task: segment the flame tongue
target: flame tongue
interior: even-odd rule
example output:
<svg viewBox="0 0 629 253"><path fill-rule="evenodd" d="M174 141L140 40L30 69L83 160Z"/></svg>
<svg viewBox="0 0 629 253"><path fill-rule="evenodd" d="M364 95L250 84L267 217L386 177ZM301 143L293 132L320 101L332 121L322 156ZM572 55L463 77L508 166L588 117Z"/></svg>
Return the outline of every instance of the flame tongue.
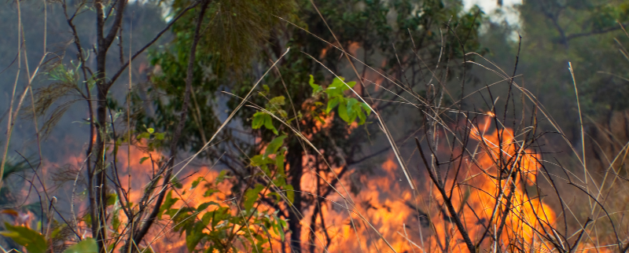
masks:
<svg viewBox="0 0 629 253"><path fill-rule="evenodd" d="M486 237L480 247L486 249L495 248L499 250L550 251L548 244L544 242L539 234L545 234L555 222L556 213L536 197L528 197L534 195L531 190L537 179L540 157L531 150L525 149L515 142L513 130L506 128L489 132L493 114L489 113L471 132L470 137L478 142L479 147L476 152L464 159L458 178L447 178L446 184L448 191L453 186L451 200L458 212L460 218L473 242L478 242L482 237ZM384 174L371 179L364 175L359 177L363 189L353 198L356 205L350 213L342 207L343 199L333 198L322 208L326 225L325 232L320 229L316 232L318 239L314 243L319 247L326 244L326 238L331 238L328 252L361 251L371 251L390 252L389 245L397 252L442 252L446 251L467 252L467 248L451 217L443 204L443 200L435 187L431 187L415 197L409 190L400 188L398 167L392 156L380 166ZM304 226L303 241L307 241L310 226ZM320 218L316 218L317 225L321 223ZM386 241L380 239L380 234ZM345 183L350 184L346 178Z"/></svg>
<svg viewBox="0 0 629 253"><path fill-rule="evenodd" d="M459 207L461 219L464 223L471 238L474 242L478 242L481 238L486 237L481 247L497 247L499 251L517 248L527 251L550 250L537 234L549 229L555 222L555 214L553 210L537 198L530 198L530 189L527 193L527 186L533 185L536 181L540 157L531 150L527 150L515 142L513 130L508 128L500 129L487 133L494 113L488 113L490 117L486 117L482 123L477 128L472 130L471 137L478 141L480 149L471 159L464 179L458 182L454 188L451 202ZM445 237L452 236L452 249L467 251L462 242L461 234L443 218L440 225L434 224L438 235L432 240L441 240L445 247ZM449 179L449 185L453 185L455 179ZM443 203L441 198L437 197L439 203ZM514 242L518 245L510 244Z"/></svg>
<svg viewBox="0 0 629 253"><path fill-rule="evenodd" d="M451 217L443 205L443 199L432 184L427 184L427 189L415 194L406 188L395 158L391 155L382 165L376 176L356 175L342 178L341 183L350 186L350 180L360 187L352 197L354 205L347 205L341 197L330 195L320 206L321 214L313 218L314 205L303 212L302 229L302 245L313 244L317 252L322 252L324 247L330 252L362 251L391 252L391 247L397 252L467 252L467 248ZM485 237L480 247L485 249L494 248L500 250L551 251L538 234L545 234L555 222L555 212L530 192L537 179L539 155L524 148L514 141L514 130L506 128L490 132L491 117L485 117L481 123L471 131L470 137L478 143L476 151L459 160L461 170L457 178L446 178L446 189L452 189L451 201L473 242L477 242ZM152 246L165 252L184 247L184 238L161 235ZM121 159L125 164L128 158L134 166L131 171L152 174L152 167L147 161L141 166L139 161L147 155L141 151L133 149L130 156ZM313 184L318 176L306 172L302 178L302 190L315 193L317 187ZM191 190L185 198L191 206L210 200ZM137 201L142 189L135 181L131 196L132 201ZM218 173L202 167L201 174L210 180ZM312 159L304 159L304 167L313 167L307 161ZM184 188L189 189L190 182L184 182ZM142 179L139 175L134 175L133 180ZM455 150L455 157L464 152ZM230 191L226 186L225 195ZM327 127L323 123L319 129ZM160 157L156 152L152 157ZM315 223L314 227L310 226L311 221Z"/></svg>

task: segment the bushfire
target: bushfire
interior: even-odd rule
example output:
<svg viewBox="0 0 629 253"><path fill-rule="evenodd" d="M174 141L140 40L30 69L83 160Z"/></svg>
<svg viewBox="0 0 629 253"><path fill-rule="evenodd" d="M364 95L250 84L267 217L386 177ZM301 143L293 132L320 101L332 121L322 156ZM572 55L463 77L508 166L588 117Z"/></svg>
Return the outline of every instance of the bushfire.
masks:
<svg viewBox="0 0 629 253"><path fill-rule="evenodd" d="M471 152L453 151L466 156L461 165L459 176L446 179L446 188L451 190L451 200L472 241L477 242L483 237L487 237L480 246L487 249L534 251L553 251L538 234L554 225L556 214L552 209L537 198L529 198L536 183L540 157L530 150L523 149L514 139L513 130L507 128L490 132L491 115L474 126L469 136L478 143ZM327 227L317 231L318 238L331 238L327 252L468 252L462 237L445 207L442 197L427 176L421 175L417 178L426 186L415 193L406 186L396 161L392 155L379 167L383 172L371 177L361 175L359 181L363 186L353 200L356 204L348 211L341 198L331 198L322 210ZM497 177L499 169L510 171L502 178ZM319 242L319 252L325 251L321 246L327 244ZM505 209L510 211L503 217ZM302 235L308 232L305 228ZM344 183L349 184L348 178Z"/></svg>
<svg viewBox="0 0 629 253"><path fill-rule="evenodd" d="M318 252L469 252L461 233L444 205L444 199L425 173L416 173L414 177L419 187L415 190L410 189L402 174L396 159L391 155L371 174L349 174L341 178L338 188L349 188L351 183L361 186L346 196L331 194L321 202L317 216L312 218L314 205L303 212L301 239L302 250ZM540 169L540 156L517 142L512 129L506 128L491 130L492 114L488 115L472 126L468 136L473 140L473 147L462 150L448 150L455 156L461 156L459 173L444 179L451 201L471 240L484 249L501 251L552 252L554 247L545 241L542 234L551 233L556 222L556 212L541 200L535 192L538 173ZM127 158L127 152L120 152L119 163L133 165L122 177L121 183L129 192L129 200L137 202L154 170L146 151L132 147ZM209 201L225 203L231 193L232 184L226 183L218 186L222 193L207 197L192 186L193 180L201 176L210 182L220 174L209 167L196 168L196 175L182 181L181 191L177 193L183 201L176 204L193 206ZM155 252L186 252L185 236L170 233L168 227L174 225L164 221L159 223L147 238L149 247ZM302 190L314 195L317 191L315 181L318 176L312 168L302 177ZM277 233L271 231L275 251L282 248L289 253L286 240L282 242ZM304 167L313 167L314 154L304 156ZM120 222L125 223L124 213L114 205L111 212L116 213ZM89 237L85 222L80 221L79 232ZM122 226L110 232L115 233L124 233ZM271 210L271 206L259 205L260 209ZM160 157L159 153L152 152L149 157ZM87 210L85 206L78 206L76 210ZM343 168L331 168L337 172ZM325 178L329 182L333 178Z"/></svg>

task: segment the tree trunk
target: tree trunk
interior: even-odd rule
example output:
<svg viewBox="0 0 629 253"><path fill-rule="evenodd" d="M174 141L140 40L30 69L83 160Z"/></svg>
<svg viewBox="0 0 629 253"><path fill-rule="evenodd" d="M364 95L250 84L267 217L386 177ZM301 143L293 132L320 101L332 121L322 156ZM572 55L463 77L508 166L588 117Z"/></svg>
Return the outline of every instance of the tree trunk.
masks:
<svg viewBox="0 0 629 253"><path fill-rule="evenodd" d="M107 122L107 95L109 88L106 79L106 56L107 52L105 48L99 48L97 56L97 91L96 126L96 140L95 165L94 170L96 183L95 184L95 199L96 209L95 211L96 217L92 217L92 221L93 226L92 230L98 244L99 252L103 253L106 252L106 203L107 187L105 159L106 126Z"/></svg>
<svg viewBox="0 0 629 253"><path fill-rule="evenodd" d="M301 213L302 209L301 179L303 174L303 152L302 147L298 141L294 141L289 148L291 152L287 155L287 159L289 162L289 171L290 183L293 187L295 192L294 197L293 208L289 208L289 228L291 232L290 243L291 253L301 253L301 226L300 222L302 217Z"/></svg>

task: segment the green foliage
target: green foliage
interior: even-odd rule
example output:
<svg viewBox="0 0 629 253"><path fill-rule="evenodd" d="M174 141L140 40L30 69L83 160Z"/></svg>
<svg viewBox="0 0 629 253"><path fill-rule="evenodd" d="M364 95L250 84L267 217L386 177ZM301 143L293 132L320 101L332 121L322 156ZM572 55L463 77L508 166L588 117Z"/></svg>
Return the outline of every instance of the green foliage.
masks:
<svg viewBox="0 0 629 253"><path fill-rule="evenodd" d="M63 253L98 253L98 249L96 241L92 238L87 238L72 246L66 249Z"/></svg>
<svg viewBox="0 0 629 253"><path fill-rule="evenodd" d="M154 151L163 144L164 138L165 140L166 133L162 132L155 132L155 128L146 128L146 130L136 135L136 140L141 141L146 144L148 152L149 151ZM140 165L145 160L149 158L147 157L143 157L140 161ZM123 138L118 142L126 142L127 140Z"/></svg>
<svg viewBox="0 0 629 253"><path fill-rule="evenodd" d="M0 235L13 239L17 243L25 247L29 253L45 253L48 248L47 242L43 235L29 228L21 226L13 226L6 222L4 224L7 231L0 231Z"/></svg>
<svg viewBox="0 0 629 253"><path fill-rule="evenodd" d="M257 112L253 117L252 129L258 129L262 126L263 126L268 129L273 131L275 134L279 134L277 130L274 126L272 122L272 118L269 114L262 112Z"/></svg>
<svg viewBox="0 0 629 253"><path fill-rule="evenodd" d="M277 188L284 189L285 191L286 200L292 203L294 200L294 190L292 185L286 183L286 175L284 166L285 154L288 151L284 148L281 148L288 135L283 135L273 139L267 146L264 153L255 156L251 158L251 166L258 167L264 172L266 177L273 178L272 185ZM270 193L271 195L275 195L278 202L282 199L279 193ZM275 170L270 169L275 166ZM275 171L275 173L271 172Z"/></svg>
<svg viewBox="0 0 629 253"><path fill-rule="evenodd" d="M135 121L136 132L143 133L149 128L153 128L158 133L153 136L157 139L161 138L165 141L169 140L164 133L172 130L180 120L178 112L182 109L188 58L189 40L176 40L169 50L159 51L150 51L149 56L152 65L158 66L156 73L149 78L156 85L148 90L148 102L153 104L154 111L148 111L146 107L147 101L138 94L132 95L132 101ZM212 67L208 67L209 62L215 61L212 55L198 53L197 58L199 63L194 65L193 74L191 105L188 116L184 125L183 133L177 146L186 149L197 150L204 145L203 136L211 136L218 127L218 120L215 114L215 93L220 85Z"/></svg>
<svg viewBox="0 0 629 253"><path fill-rule="evenodd" d="M252 129L258 129L263 126L267 129L272 131L276 135L280 134L273 124L273 120L271 115L266 112L260 111L253 115L252 125ZM278 96L273 98L268 101L265 107L266 110L275 115L277 115L282 118L287 118L287 113L282 108L285 104L285 96ZM268 90L268 86L264 86Z"/></svg>
<svg viewBox="0 0 629 253"><path fill-rule="evenodd" d="M327 102L326 115L338 105L338 116L350 125L358 117L360 125L364 124L367 116L369 116L371 112L371 108L366 103L360 102L356 99L351 97L345 97L344 92L352 88L357 84L354 81L345 83L343 77L336 77L330 85L324 91L327 95L328 104ZM323 89L321 86L314 83L314 78L311 74L309 84L313 89L313 96L318 97Z"/></svg>
<svg viewBox="0 0 629 253"><path fill-rule="evenodd" d="M213 55L213 62L232 70L239 69L247 65L258 49L266 43L281 21L278 17L294 20L297 6L294 0L213 0L210 4L204 26L205 31L201 42L204 46L200 50L205 54ZM198 16L198 10L189 13L183 21L176 24L173 29L177 36L177 40L189 43L193 37L192 33L195 22L191 22ZM193 2L190 0L175 0L173 6L172 16Z"/></svg>
<svg viewBox="0 0 629 253"><path fill-rule="evenodd" d="M518 27L511 27L504 24L488 24L487 33L482 35L482 43L493 51L488 58L498 66L510 66L503 68L510 76L518 48L518 41L513 39L516 32L522 35L521 52L516 75L523 74L523 79L519 80L537 97L559 125L568 126L564 128L566 134L575 144L580 136L580 128L574 124L578 119L572 75L568 69L568 62L572 63L581 104L582 112L597 120L608 121L604 117L612 115L612 111L629 109L629 90L627 84L629 61L622 55L623 49L629 43L629 39L620 28L618 22L629 26L629 4L623 1L573 0L569 1L557 0L529 0L518 6L521 22ZM477 76L482 80L494 80L496 74L482 73Z"/></svg>
<svg viewBox="0 0 629 253"><path fill-rule="evenodd" d="M14 226L6 222L4 224L6 231L0 231L0 235L10 238L17 243L25 247L28 253L46 253L49 248L48 241L42 234L27 227L21 226ZM72 246L63 251L63 253L98 253L98 248L96 242L93 238L87 238ZM60 226L49 235L53 238L56 238L61 228Z"/></svg>
<svg viewBox="0 0 629 253"><path fill-rule="evenodd" d="M268 231L270 229L284 241L284 231L287 227L286 222L278 217L276 212L258 211L255 203L259 202L260 194L268 193L268 188L259 184L252 188L247 189L243 195L241 203L218 202L212 201L201 203L195 207L186 206L182 207L173 207L181 199L172 197L173 190L168 193L160 210L159 217L167 216L176 224L173 229L181 234L185 234L186 246L189 252L222 252L242 250L246 252L258 251L265 252L269 251L268 245L272 235L268 234L261 234L260 230ZM220 191L215 187L225 179L225 172L221 172L214 182L208 182L203 178L196 179L192 185L193 190L203 182L205 189L204 197L210 197ZM236 241L241 241L244 248L240 249L235 246Z"/></svg>
<svg viewBox="0 0 629 253"><path fill-rule="evenodd" d="M251 166L260 168L264 178L269 178L273 181L268 185L256 184L245 189L240 203L234 202L230 205L213 201L202 203L195 207L186 206L178 208L173 206L181 199L173 197L173 191L168 192L159 213L157 218L162 219L166 216L176 224L173 229L181 234L185 233L186 246L190 252L237 251L234 241L248 242L244 245L246 251L252 251L253 247L257 252L263 252L267 250L266 245L270 243L271 236L268 232L270 228L275 235L279 235L281 240L285 240L284 232L287 228L287 222L277 217L277 212L259 211L260 198L274 197L277 204L281 203L283 195L289 203L294 201L294 190L291 185L287 184L284 163L286 149L282 147L287 136L283 134L269 142L264 153L251 157ZM212 184L202 177L195 179L191 185L191 190L197 188L204 182L205 191L203 197L211 197L220 190L215 186L230 178L226 175L226 171L222 171ZM268 101L267 108L276 112L284 103L284 97L276 97ZM272 184L274 190L283 189L285 194L273 191L269 189ZM266 236L259 233L261 229L266 231ZM267 113L259 117L271 117ZM277 133L277 129L266 127ZM259 124L255 118L253 125Z"/></svg>

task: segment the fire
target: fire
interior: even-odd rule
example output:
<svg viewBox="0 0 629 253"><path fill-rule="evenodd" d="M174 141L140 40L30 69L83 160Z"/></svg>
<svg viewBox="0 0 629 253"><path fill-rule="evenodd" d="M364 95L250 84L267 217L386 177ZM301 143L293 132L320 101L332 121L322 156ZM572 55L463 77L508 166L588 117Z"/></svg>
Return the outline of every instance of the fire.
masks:
<svg viewBox="0 0 629 253"><path fill-rule="evenodd" d="M342 177L337 188L343 194L347 193L340 188L350 189L352 182L360 187L350 196L331 194L321 205L320 214L313 219L317 225L313 230L310 225L315 206L303 211L302 227L301 231L303 250L307 251L307 245L313 244L316 252L345 252L349 251L386 252L468 252L465 243L448 212L443 206L443 199L434 185L429 184L426 176L418 176L424 179L424 188L414 192L408 188L394 155L390 155L372 175L352 174ZM477 242L485 235L482 249L495 248L499 251L518 249L525 251L552 251L538 234L556 224L556 212L537 197L529 197L530 189L537 180L540 156L532 151L522 147L515 139L513 130L508 128L490 131L493 114L488 113L488 117L471 129L470 136L479 146L472 154L465 153L466 159L461 160L461 172L457 178L450 176L446 181L447 190L454 184L451 199L472 241ZM132 147L127 158L126 150L119 152L118 164L122 168L121 184L130 194L130 201L137 203L141 197L144 188L155 169L148 156L158 161L162 154ZM195 175L183 181L179 198L186 201L177 203L178 206L187 205L193 206L210 201L223 202L229 194L231 185L219 185L221 192L211 197L204 197L202 191L192 187L192 181L200 176L211 182L219 173L207 167L199 167ZM146 237L155 252L178 252L185 249L185 238L170 232L166 229L157 229ZM317 181L319 177L326 177L320 183L331 181L344 167L331 168L335 173L315 174L315 154L306 154L303 160L304 174L302 178L302 191L317 194ZM323 123L318 121L315 132L329 128L333 116L327 115ZM121 210L117 211L121 221L125 225L125 217ZM500 179L495 177L501 169L507 176ZM503 230L499 238L493 239L497 229ZM280 242L273 241L274 248L280 248ZM260 209L266 210L272 208L261 204ZM455 150L455 156L463 154L462 150ZM511 211L502 216L506 207ZM518 245L507 244L516 241ZM125 168L130 163L132 168Z"/></svg>
<svg viewBox="0 0 629 253"><path fill-rule="evenodd" d="M356 42L350 42L347 48L348 52L353 55L355 56L358 50L361 46L360 47L360 43ZM321 51L319 55L319 59L321 59L325 58L327 54L334 46L331 43L321 50Z"/></svg>
<svg viewBox="0 0 629 253"><path fill-rule="evenodd" d="M144 194L145 189L150 180L159 170L159 161L166 156L160 152L146 150L146 143L141 142L131 146L129 151L126 146L121 146L117 154L116 162L121 186L126 198L136 206ZM192 182L199 177L203 177L208 182L213 182L220 172L205 166L198 166L179 173L178 178L183 178L181 182L182 186L176 193L181 200L172 207L176 209L185 205L196 206L202 203L212 201L223 203L231 191L231 185L223 183L216 186L220 191L209 197L204 196L202 184L197 187L192 187ZM156 252L181 252L186 248L185 237L170 231L171 224L166 221L162 221L151 230L145 239L145 244ZM74 204L74 213L78 216L76 220L77 231L83 238L92 237L89 223L84 219L88 211L87 197L75 193ZM118 233L126 233L127 218L120 206L120 202L108 207L108 212L111 216L108 223L109 239L115 239ZM86 157L82 156L69 156L61 163L46 162L46 169L70 166L77 169L84 165ZM26 213L16 213L16 225L30 225L35 217L30 211ZM114 213L121 225L115 230L112 226ZM153 195L153 199L161 189L161 178ZM116 249L120 249L125 241L117 243ZM77 171L84 174L86 169ZM213 210L211 206L206 210ZM77 242L68 242L72 245ZM189 176L193 172L193 176ZM112 189L111 193L115 193Z"/></svg>
<svg viewBox="0 0 629 253"><path fill-rule="evenodd" d="M119 152L119 164L125 166L130 163L131 166L121 178L121 184L129 193L129 200L137 204L144 193L144 189L158 169L159 165L153 164L151 160L157 161L164 156L158 152L150 152L138 147L132 147L127 157L127 152ZM204 182L213 182L220 173L205 166L192 168L193 173L193 177L188 177L191 172L178 175L179 178L184 177L181 189L174 189L173 197L181 199L171 207L176 208L180 208L186 206L191 207L195 207L200 204L212 201L222 204L231 192L229 183L222 183L217 186L220 192L216 193L211 196L204 196L203 183L201 183L196 187L192 186L194 180L200 177L204 178ZM174 225L165 221L159 225L160 229L154 229L147 235L146 240L147 245L155 250L155 252L180 252L186 248L186 244L185 237L171 232L169 228ZM126 224L127 220L123 211L114 207L110 212L117 212L119 218L122 224ZM125 229L121 225L117 232L123 232ZM213 205L207 208L207 210L217 209ZM162 187L158 187L155 191L154 196ZM198 214L200 220L203 214L203 212Z"/></svg>
<svg viewBox="0 0 629 253"><path fill-rule="evenodd" d="M452 196L452 201L460 211L460 216L472 241L477 243L483 236L489 237L481 247L490 248L496 248L500 251L517 249L527 251L552 251L538 234L546 230L550 231L555 222L556 214L552 209L537 198L530 198L526 191L527 187L533 186L537 180L540 156L531 150L527 150L517 143L512 129L506 128L489 132L490 122L495 115L490 112L483 122L472 128L471 137L478 142L479 148L477 153L472 155L469 163L462 165L467 168L462 180L455 178L448 179L447 185L455 184ZM441 224L435 225L436 235L435 240L444 240L449 232L451 248L456 251L467 251L460 235L453 225L445 225L448 221L441 216ZM436 194L438 202L442 202L442 197ZM498 239L493 233L502 232ZM506 216L503 215L506 208L510 210Z"/></svg>
<svg viewBox="0 0 629 253"><path fill-rule="evenodd" d="M494 248L498 250L552 251L539 234L550 230L556 221L556 213L537 197L530 197L526 189L536 183L540 157L531 150L524 149L514 139L513 130L507 128L489 132L492 114L477 126L473 128L469 136L478 143L478 151L470 155L462 162L459 176L446 179L447 190L454 184L451 199L472 241L476 243L485 235L486 237L480 247L485 249ZM340 196L330 197L322 209L324 219L327 227L316 231L317 238L313 243L317 245L317 252L323 251L328 235L331 241L326 249L330 252L360 251L399 252L468 252L467 248L451 217L443 205L443 199L432 184L426 186L424 190L414 194L410 189L405 188L395 157L391 156L381 164L381 170L375 177L359 176L359 181L363 188L352 198L353 204L348 205ZM505 170L502 175L510 175L500 179L496 177L500 169ZM310 232L305 223L302 235L306 235ZM498 229L502 230L500 237L493 240ZM349 178L343 178L343 183L349 186ZM304 216L309 217L312 212L312 207ZM503 216L506 207L510 210L507 215ZM317 223L321 223L321 218L316 218Z"/></svg>

